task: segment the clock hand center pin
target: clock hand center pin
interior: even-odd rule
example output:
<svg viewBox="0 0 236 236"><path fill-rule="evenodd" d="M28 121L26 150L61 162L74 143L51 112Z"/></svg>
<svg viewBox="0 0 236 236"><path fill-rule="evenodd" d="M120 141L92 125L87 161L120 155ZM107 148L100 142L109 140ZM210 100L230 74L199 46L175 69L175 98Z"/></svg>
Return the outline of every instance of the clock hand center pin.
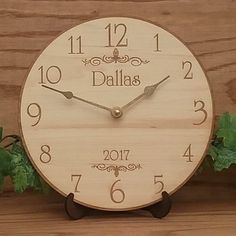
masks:
<svg viewBox="0 0 236 236"><path fill-rule="evenodd" d="M123 112L121 108L117 106L111 109L111 113L112 117L118 119L116 118L120 118L123 114Z"/></svg>

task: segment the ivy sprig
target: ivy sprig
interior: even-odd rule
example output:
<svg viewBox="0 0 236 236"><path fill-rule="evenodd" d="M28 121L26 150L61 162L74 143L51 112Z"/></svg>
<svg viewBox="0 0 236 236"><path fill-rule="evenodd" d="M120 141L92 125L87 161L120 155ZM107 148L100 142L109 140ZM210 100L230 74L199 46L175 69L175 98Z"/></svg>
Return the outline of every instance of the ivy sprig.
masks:
<svg viewBox="0 0 236 236"><path fill-rule="evenodd" d="M4 178L9 175L14 185L14 190L17 192L22 192L29 188L30 188L36 191L47 193L50 191L50 188L45 182L38 174L31 164L28 158L26 153L21 144L19 137L15 135L3 137L3 128L0 127L0 143L7 138L13 137L15 141L3 147L0 146L0 192L3 191Z"/></svg>
<svg viewBox="0 0 236 236"><path fill-rule="evenodd" d="M209 148L208 153L211 158L213 162L213 166L216 171L220 171L226 168L229 168L232 164L236 164L236 116L227 112L221 115L219 119L217 128L216 128L214 141L212 143Z"/></svg>

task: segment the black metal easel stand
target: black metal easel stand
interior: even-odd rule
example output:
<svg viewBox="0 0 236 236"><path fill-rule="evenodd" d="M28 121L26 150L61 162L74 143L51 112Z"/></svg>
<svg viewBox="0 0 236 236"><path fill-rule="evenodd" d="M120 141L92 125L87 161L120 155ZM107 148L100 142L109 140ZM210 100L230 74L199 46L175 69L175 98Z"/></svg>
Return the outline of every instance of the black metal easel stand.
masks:
<svg viewBox="0 0 236 236"><path fill-rule="evenodd" d="M76 220L80 219L89 214L89 208L86 207L74 202L73 199L74 199L74 195L75 194L71 193L66 197L65 202L65 210L70 219L75 220ZM159 202L143 209L149 211L152 215L153 217L161 219L162 218L166 216L170 212L171 206L171 199L168 193L164 191L163 193L162 191L162 200Z"/></svg>

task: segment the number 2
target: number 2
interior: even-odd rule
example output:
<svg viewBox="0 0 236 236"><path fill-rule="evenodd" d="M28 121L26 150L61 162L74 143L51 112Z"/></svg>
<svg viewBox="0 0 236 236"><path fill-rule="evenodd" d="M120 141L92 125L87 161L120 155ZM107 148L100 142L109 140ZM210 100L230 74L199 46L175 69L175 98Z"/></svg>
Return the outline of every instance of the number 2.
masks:
<svg viewBox="0 0 236 236"><path fill-rule="evenodd" d="M193 73L191 72L192 70L192 63L189 61L183 61L182 64L182 69L184 70L186 66L187 68L187 72L184 77L184 79L193 79Z"/></svg>

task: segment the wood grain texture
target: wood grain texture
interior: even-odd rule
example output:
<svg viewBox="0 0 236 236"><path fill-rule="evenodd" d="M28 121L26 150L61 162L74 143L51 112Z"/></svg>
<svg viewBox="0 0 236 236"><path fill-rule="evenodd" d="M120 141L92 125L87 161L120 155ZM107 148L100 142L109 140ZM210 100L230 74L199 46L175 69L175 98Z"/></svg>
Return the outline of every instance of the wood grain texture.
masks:
<svg viewBox="0 0 236 236"><path fill-rule="evenodd" d="M44 48L59 34L63 31L76 25L84 21L97 17L118 15L144 18L164 26L177 35L188 45L197 56L206 70L211 83L214 97L216 116L225 111L236 112L236 0L171 0L149 1L145 0L121 1L90 1L86 0L82 1L72 0L67 1L47 0L0 0L0 93L1 97L0 102L0 125L5 127L6 134L14 133L18 133L19 129L17 121L20 90L28 69L35 58L39 55L40 51ZM206 187L204 189L200 188L196 195L201 194L205 191L205 197L209 199L213 196L222 188L226 190L217 195L220 199L235 198L235 167L230 172L222 173L220 178L214 183L215 189L214 191ZM217 179L213 173L208 173L210 175L190 182L195 185L200 185L204 182ZM186 191L180 196L186 198L193 195L192 191ZM232 213L226 213L226 219L231 218ZM234 227L231 221L230 228ZM18 227L23 222L19 221ZM206 226L205 221L200 221ZM197 234L201 236L201 231ZM50 210L47 210L46 216ZM12 204L12 200L8 204ZM158 227L154 227L156 231Z"/></svg>
<svg viewBox="0 0 236 236"><path fill-rule="evenodd" d="M212 109L212 100L207 79L201 67L190 51L172 35L157 26L137 19L111 17L94 20L77 26L62 34L45 49L35 63L30 72L25 83L21 99L21 118L22 138L29 156L35 167L48 183L65 196L73 191L75 201L97 209L116 210L121 211L140 208L145 205L160 201L162 190L172 194L189 179L201 160L211 135L213 114ZM119 118L111 116L113 108L119 106L123 116ZM76 48L75 39L80 35L80 54ZM107 34L107 25L110 33L118 22L117 34ZM160 49L158 48L154 36L158 33L160 40ZM67 38L73 38L73 48ZM64 154L69 152L69 160ZM111 45L117 45L115 50Z"/></svg>
<svg viewBox="0 0 236 236"><path fill-rule="evenodd" d="M161 220L157 219L151 217L150 213L142 210L125 213L109 213L91 212L89 216L77 221L69 221L63 209L63 200L57 196L51 198L45 197L30 193L22 195L18 195L11 193L5 193L1 198L0 229L0 234L5 236L12 235L10 236L20 235L24 236L37 235L41 236L58 235L62 236L67 235L80 235L84 236L88 235L107 236L125 235L129 236L133 234L139 236L154 236L158 235L163 236L186 236L192 235L195 236L203 235L226 236L234 236L236 232L235 220L236 222L236 206L235 201L223 202L208 201L188 202L180 202L174 201L173 207L169 215L165 218Z"/></svg>
<svg viewBox="0 0 236 236"><path fill-rule="evenodd" d="M84 21L95 17L110 16L130 16L143 18L154 22L164 26L177 35L189 46L198 57L206 70L210 80L214 96L216 115L226 111L236 112L236 77L235 73L236 69L236 23L235 19L236 11L236 2L231 0L202 0L196 1L192 0L186 1L179 0L169 1L78 1L74 0L68 1L39 0L41 1L27 0L21 0L20 4L17 0L1 0L0 5L0 91L1 96L0 105L1 112L0 117L1 125L5 127L7 133L18 133L19 128L17 121L18 111L17 109L21 85L31 64L43 48L60 33Z"/></svg>

